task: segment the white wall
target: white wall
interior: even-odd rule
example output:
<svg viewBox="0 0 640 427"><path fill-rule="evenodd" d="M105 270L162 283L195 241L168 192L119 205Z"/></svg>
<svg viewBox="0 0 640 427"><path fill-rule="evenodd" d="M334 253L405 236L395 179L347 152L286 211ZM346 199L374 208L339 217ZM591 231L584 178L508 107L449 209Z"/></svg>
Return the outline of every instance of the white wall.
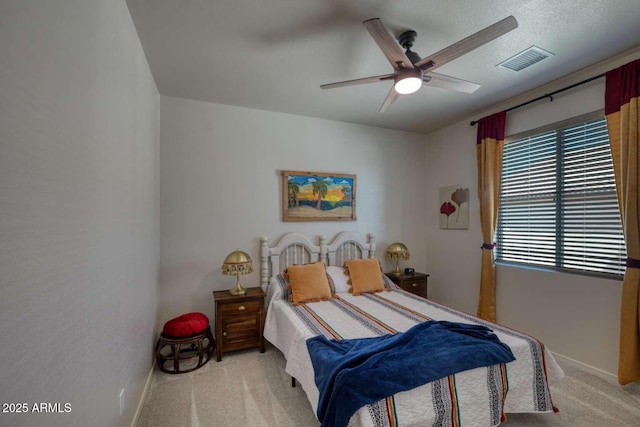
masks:
<svg viewBox="0 0 640 427"><path fill-rule="evenodd" d="M396 240L403 241L411 250L412 260L406 263L423 272L426 265L424 202L424 135L401 132L358 125L168 97L161 97L161 294L160 323L182 313L197 310L213 317L212 290L229 289L235 282L235 278L221 274L222 262L228 253L239 247L253 257L255 273L240 278L248 286L259 285L259 238L266 235L273 245L285 232L299 231L315 238L322 235L331 240L340 230L352 230L363 236L373 232L377 237L378 257L383 259L385 247ZM281 222L281 170L352 173L357 175L357 221L339 222Z"/></svg>
<svg viewBox="0 0 640 427"><path fill-rule="evenodd" d="M54 2L21 0L0 2L0 224L0 402L13 403L50 403L71 404L71 412L59 414L0 414L0 426L122 426L130 425L151 366L156 316L159 251L159 96L124 1L67 0ZM118 394L125 387L125 413L120 417Z"/></svg>
<svg viewBox="0 0 640 427"><path fill-rule="evenodd" d="M450 126L428 135L426 170L428 186L426 194L427 215L428 267L430 275L430 292L431 298L475 315L478 299L482 240L478 212L476 150L476 128L469 126L469 122L622 65L640 56L640 51L631 52L568 77ZM497 269L496 297L498 322L533 335L540 339L553 351L615 375L617 370L621 281L528 269L499 265ZM507 113L507 135L513 134L582 114L604 108L604 78L554 96L553 102L542 101ZM460 183L470 188L470 230L440 230L437 222L439 213L438 187Z"/></svg>

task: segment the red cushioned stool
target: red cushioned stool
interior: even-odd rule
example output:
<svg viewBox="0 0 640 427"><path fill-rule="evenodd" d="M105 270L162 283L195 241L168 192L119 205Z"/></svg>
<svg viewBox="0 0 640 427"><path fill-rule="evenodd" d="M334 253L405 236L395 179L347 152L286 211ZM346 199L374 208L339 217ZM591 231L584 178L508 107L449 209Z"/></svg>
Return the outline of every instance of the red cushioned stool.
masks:
<svg viewBox="0 0 640 427"><path fill-rule="evenodd" d="M159 368L162 372L174 374L190 372L199 368L208 362L215 347L215 342L209 324L207 316L201 313L194 312L185 314L166 322L156 345L156 360ZM173 362L170 370L165 366L168 362ZM197 363L193 360L197 357ZM180 367L181 361L184 366Z"/></svg>

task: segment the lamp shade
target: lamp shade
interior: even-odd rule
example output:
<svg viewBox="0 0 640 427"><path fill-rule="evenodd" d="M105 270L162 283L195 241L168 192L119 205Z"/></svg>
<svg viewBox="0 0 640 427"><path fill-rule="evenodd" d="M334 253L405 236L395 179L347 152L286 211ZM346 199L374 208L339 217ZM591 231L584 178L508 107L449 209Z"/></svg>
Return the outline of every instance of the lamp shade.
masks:
<svg viewBox="0 0 640 427"><path fill-rule="evenodd" d="M399 242L395 242L388 247L386 251L386 258L392 260L396 260L396 265L395 269L392 273L398 276L402 274L399 267L399 260L410 260L410 253L408 249L404 244Z"/></svg>
<svg viewBox="0 0 640 427"><path fill-rule="evenodd" d="M252 273L253 271L252 259L247 253L239 250L235 250L228 255L223 262L222 271L223 275L234 275L237 277L236 284L229 292L233 295L242 295L246 293L246 290L240 285L239 276Z"/></svg>
<svg viewBox="0 0 640 427"><path fill-rule="evenodd" d="M235 250L228 255L225 259L223 265L223 274L229 275L244 274L248 274L253 272L252 261L251 257L245 252L239 250Z"/></svg>
<svg viewBox="0 0 640 427"><path fill-rule="evenodd" d="M399 242L395 242L388 247L386 251L386 258L394 260L398 259L403 260L410 260L410 253L408 249L404 244Z"/></svg>

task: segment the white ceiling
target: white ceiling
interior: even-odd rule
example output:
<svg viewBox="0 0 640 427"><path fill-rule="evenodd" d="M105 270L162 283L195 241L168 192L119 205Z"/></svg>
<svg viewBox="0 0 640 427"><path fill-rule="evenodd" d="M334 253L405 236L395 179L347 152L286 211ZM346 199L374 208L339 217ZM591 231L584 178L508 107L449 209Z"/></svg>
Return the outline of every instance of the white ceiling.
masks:
<svg viewBox="0 0 640 427"><path fill-rule="evenodd" d="M637 0L265 0L126 0L161 94L224 104L425 133L438 129L502 101L639 45L640 41L640 4ZM439 68L437 72L482 84L476 92L468 94L424 86L415 94L403 96L385 113L377 112L393 83L382 82L325 90L320 89L320 84L390 73L394 71L361 22L378 16L394 37L405 29L414 29L418 34L413 50L425 57L510 15L517 19L519 28ZM519 72L497 68L496 64L534 44L556 55Z"/></svg>

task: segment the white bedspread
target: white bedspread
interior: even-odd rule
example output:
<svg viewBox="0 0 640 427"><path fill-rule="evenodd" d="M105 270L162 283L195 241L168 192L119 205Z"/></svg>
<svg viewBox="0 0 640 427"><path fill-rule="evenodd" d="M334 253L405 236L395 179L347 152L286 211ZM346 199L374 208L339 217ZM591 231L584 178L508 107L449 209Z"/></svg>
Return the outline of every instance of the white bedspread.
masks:
<svg viewBox="0 0 640 427"><path fill-rule="evenodd" d="M305 340L319 334L338 339L367 337L404 331L417 323L430 319L482 324L492 329L503 342L510 346L516 360L507 364L473 369L456 374L363 407L351 419L349 426L391 426L398 425L471 426L486 427L500 424L502 413L531 412L552 412L554 408L547 385L563 378L563 372L549 351L535 339L519 332L491 323L399 290L355 297L350 294L339 294L339 298L328 301L294 306L283 298L283 286L272 280L267 297L267 312L264 336L283 353L287 361L285 369L303 388L315 413L319 395L314 379L313 369Z"/></svg>

